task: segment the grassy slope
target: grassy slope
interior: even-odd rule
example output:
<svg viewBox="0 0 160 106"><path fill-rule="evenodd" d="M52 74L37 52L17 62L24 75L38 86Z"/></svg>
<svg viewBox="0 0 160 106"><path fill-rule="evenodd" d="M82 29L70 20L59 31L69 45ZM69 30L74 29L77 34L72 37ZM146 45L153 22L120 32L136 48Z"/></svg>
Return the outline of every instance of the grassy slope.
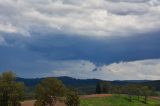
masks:
<svg viewBox="0 0 160 106"><path fill-rule="evenodd" d="M133 101L131 102L128 101L127 96L121 96L115 95L111 97L97 98L82 99L81 102L81 106L160 106L160 101L158 100L149 99L148 104L144 104L143 102L143 98L141 97L140 101L137 100L137 97L134 97Z"/></svg>

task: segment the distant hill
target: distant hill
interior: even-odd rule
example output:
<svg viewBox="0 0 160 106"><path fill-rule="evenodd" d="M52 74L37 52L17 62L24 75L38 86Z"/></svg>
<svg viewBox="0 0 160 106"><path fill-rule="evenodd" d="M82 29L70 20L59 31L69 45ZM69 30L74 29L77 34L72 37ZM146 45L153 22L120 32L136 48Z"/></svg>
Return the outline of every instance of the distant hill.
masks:
<svg viewBox="0 0 160 106"><path fill-rule="evenodd" d="M77 79L69 77L63 76L65 77L55 77L60 80L67 86L81 86L90 85L94 85L98 82L102 81L104 80L94 79ZM17 78L17 81L20 82L25 82L23 83L27 86L34 86L41 82L43 79L46 79L44 78Z"/></svg>
<svg viewBox="0 0 160 106"><path fill-rule="evenodd" d="M97 83L102 81L104 80L96 79L77 79L69 77L63 76L65 77L55 77L58 79L62 81L66 86L75 88L82 92L83 94L83 92L87 93L85 92L90 93L94 93L96 86ZM133 83L145 85L151 86L157 90L159 90L160 92L160 80L153 81L147 80L117 80L113 81L107 81L110 82L114 85L120 85L133 84ZM20 82L24 82L25 85L29 87L34 87L44 79L46 78L17 78L17 81Z"/></svg>

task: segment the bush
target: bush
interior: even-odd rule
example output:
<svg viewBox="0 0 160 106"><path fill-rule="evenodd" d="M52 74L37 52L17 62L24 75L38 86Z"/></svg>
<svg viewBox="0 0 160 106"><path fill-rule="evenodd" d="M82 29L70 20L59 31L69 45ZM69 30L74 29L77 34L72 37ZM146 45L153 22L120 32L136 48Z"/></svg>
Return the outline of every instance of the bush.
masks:
<svg viewBox="0 0 160 106"><path fill-rule="evenodd" d="M61 81L55 78L46 78L48 79L44 79L40 84L38 84L35 90L35 93L37 101L35 104L35 106L47 106L45 105L49 106L47 105L51 106L55 106L55 105L57 101L57 97L63 96L65 91L65 87Z"/></svg>
<svg viewBox="0 0 160 106"><path fill-rule="evenodd" d="M76 92L70 91L71 92L67 93L66 97L66 101L65 102L67 106L80 106L80 100L78 94Z"/></svg>

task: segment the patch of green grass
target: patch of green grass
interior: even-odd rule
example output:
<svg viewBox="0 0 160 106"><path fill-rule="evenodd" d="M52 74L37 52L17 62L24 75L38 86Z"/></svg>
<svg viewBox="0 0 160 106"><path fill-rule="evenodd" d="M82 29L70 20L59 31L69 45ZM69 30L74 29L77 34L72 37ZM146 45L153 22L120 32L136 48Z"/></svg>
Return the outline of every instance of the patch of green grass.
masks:
<svg viewBox="0 0 160 106"><path fill-rule="evenodd" d="M144 104L143 99L143 97L140 97L140 101L139 102L137 97L133 97L132 102L129 101L127 96L123 95L114 95L110 97L97 98L93 98L83 99L82 98L80 106L160 106L160 102L159 100L149 99L147 104Z"/></svg>

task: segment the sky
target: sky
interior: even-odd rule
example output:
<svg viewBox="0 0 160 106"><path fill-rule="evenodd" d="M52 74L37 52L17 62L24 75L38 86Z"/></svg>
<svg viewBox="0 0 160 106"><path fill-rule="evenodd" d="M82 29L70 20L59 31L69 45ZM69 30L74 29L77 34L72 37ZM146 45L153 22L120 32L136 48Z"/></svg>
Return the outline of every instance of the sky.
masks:
<svg viewBox="0 0 160 106"><path fill-rule="evenodd" d="M160 6L160 0L0 0L0 72L3 72L7 70L11 70L16 73L19 77L30 78L54 76L68 76L81 79L87 79L94 78L106 80L160 80Z"/></svg>

